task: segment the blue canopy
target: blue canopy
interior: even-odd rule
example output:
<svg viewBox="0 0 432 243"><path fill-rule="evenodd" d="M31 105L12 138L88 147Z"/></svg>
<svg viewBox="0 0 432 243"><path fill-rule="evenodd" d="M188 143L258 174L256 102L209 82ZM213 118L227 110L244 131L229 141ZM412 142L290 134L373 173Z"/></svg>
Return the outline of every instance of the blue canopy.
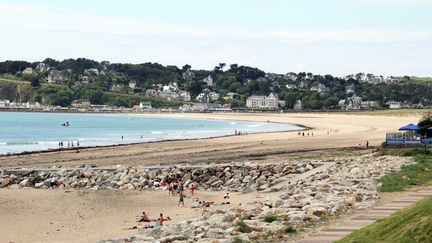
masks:
<svg viewBox="0 0 432 243"><path fill-rule="evenodd" d="M421 128L413 124L409 124L403 127L399 128L400 131L419 131L420 129Z"/></svg>
<svg viewBox="0 0 432 243"><path fill-rule="evenodd" d="M430 127L426 130L431 131L432 131L432 127Z"/></svg>

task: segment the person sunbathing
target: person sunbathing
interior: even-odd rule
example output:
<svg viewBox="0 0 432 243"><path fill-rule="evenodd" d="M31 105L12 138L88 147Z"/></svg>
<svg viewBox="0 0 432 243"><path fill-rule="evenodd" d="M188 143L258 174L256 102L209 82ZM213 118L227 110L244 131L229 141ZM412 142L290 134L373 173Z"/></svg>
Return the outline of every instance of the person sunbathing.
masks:
<svg viewBox="0 0 432 243"><path fill-rule="evenodd" d="M143 212L141 218L136 222L150 222L150 220L148 216L145 212Z"/></svg>

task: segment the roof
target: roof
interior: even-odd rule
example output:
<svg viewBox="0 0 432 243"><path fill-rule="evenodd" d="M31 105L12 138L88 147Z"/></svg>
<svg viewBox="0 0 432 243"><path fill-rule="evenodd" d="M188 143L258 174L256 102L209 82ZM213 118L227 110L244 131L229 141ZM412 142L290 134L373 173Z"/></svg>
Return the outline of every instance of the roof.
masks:
<svg viewBox="0 0 432 243"><path fill-rule="evenodd" d="M409 124L403 127L399 128L400 131L419 131L420 129L421 128L417 126L411 123L412 124Z"/></svg>

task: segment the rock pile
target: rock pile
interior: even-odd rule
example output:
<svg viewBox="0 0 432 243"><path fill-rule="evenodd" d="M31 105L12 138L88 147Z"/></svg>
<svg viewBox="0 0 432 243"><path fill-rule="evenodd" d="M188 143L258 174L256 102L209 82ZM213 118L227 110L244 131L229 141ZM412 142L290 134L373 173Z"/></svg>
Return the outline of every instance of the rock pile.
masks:
<svg viewBox="0 0 432 243"><path fill-rule="evenodd" d="M348 158L335 160L335 164L326 170L291 184L275 199L266 198L260 201L251 202L225 210L214 208L210 210L202 217L167 226L139 230L137 234L129 238L112 241L100 241L101 243L116 242L230 242L236 237L246 240L259 241L264 239L265 236L279 234L277 241L286 242L291 237L288 233L295 229L301 228L309 222L319 223L324 216L336 215L353 208L364 208L373 205L379 197L377 179L390 172L399 170L401 166L413 163L410 158L390 157L376 157L368 155L355 158ZM273 222L264 222L263 218L270 215L274 216ZM239 226L238 221L249 226L249 232L245 232L244 227Z"/></svg>
<svg viewBox="0 0 432 243"><path fill-rule="evenodd" d="M23 187L46 188L52 187L65 188L102 190L127 189L148 189L158 187L162 181L168 181L176 179L183 179L186 186L190 183L194 183L199 189L224 190L238 191L244 189L261 191L280 182L284 178L289 175L303 173L320 165L318 162L308 161L310 162L286 162L271 164L252 165L249 163L235 163L220 165L203 166L146 168L142 167L134 168L129 166L125 167L121 166L117 168L106 169L87 167L78 167L71 169L59 169L39 170L15 171L11 172L5 171L0 172L0 187L6 187L19 188ZM51 183L54 179L54 185Z"/></svg>

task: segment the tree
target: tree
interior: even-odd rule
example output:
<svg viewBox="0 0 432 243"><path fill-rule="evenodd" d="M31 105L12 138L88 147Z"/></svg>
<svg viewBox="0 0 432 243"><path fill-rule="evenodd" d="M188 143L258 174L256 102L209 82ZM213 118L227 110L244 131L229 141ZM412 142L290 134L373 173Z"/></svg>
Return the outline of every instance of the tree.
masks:
<svg viewBox="0 0 432 243"><path fill-rule="evenodd" d="M39 78L37 77L33 78L31 80L31 86L34 87L39 87L40 83Z"/></svg>
<svg viewBox="0 0 432 243"><path fill-rule="evenodd" d="M290 109L294 109L293 108L295 104L297 99L297 95L293 92L285 92L284 95L285 104L286 108Z"/></svg>

